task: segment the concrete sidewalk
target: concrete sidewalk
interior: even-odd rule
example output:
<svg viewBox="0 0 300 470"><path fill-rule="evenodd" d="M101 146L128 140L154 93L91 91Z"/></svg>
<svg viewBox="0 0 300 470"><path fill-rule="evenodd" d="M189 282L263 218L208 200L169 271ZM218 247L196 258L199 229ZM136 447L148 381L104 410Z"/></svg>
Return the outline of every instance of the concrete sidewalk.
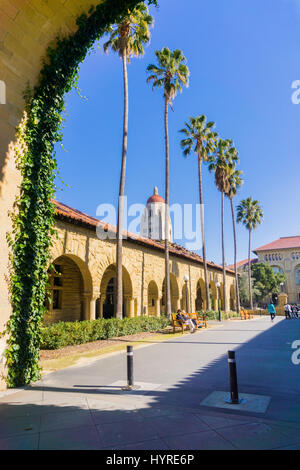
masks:
<svg viewBox="0 0 300 470"><path fill-rule="evenodd" d="M142 388L132 392L123 392L120 387L126 378L126 357L124 353L101 358L83 366L72 367L49 375L29 389L5 396L0 399L0 449L105 449L132 450L147 449L151 450L250 449L300 449L300 395L299 366L293 365L291 343L300 338L300 321L276 320L273 325L268 318L264 318L254 320L224 322L223 327L197 333L136 350L134 360L136 381ZM232 410L200 405L212 392L223 391L226 398L228 389L227 352L230 348L236 350L240 392L270 397L270 403L265 413Z"/></svg>

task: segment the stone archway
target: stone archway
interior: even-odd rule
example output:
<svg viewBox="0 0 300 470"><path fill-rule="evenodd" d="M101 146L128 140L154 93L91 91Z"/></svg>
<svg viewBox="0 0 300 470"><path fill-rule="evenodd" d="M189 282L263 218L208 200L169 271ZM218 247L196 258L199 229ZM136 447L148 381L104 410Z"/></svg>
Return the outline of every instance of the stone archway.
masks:
<svg viewBox="0 0 300 470"><path fill-rule="evenodd" d="M232 311L236 311L236 297L235 286L232 284L230 287L230 310Z"/></svg>
<svg viewBox="0 0 300 470"><path fill-rule="evenodd" d="M174 274L170 272L170 281L171 301L171 309L172 313L176 313L177 311L180 307L180 301L179 290L177 280ZM162 287L162 288L161 311L165 313L165 279L164 279Z"/></svg>
<svg viewBox="0 0 300 470"><path fill-rule="evenodd" d="M209 289L211 300L211 305L213 310L216 311L218 310L218 295L216 283L212 280L211 280L209 284Z"/></svg>
<svg viewBox="0 0 300 470"><path fill-rule="evenodd" d="M46 299L47 311L44 320L46 324L62 321L79 321L91 318L92 283L90 274L87 267L81 259L71 255L64 255L57 258L51 263L53 268L49 270L49 290L50 302Z"/></svg>
<svg viewBox="0 0 300 470"><path fill-rule="evenodd" d="M201 310L206 310L206 298L205 283L203 279L199 279L196 289L195 312L196 311L197 312Z"/></svg>
<svg viewBox="0 0 300 470"><path fill-rule="evenodd" d="M159 294L158 287L155 281L150 281L149 285L148 286L148 312L147 312L149 316L160 316L160 307Z"/></svg>
<svg viewBox="0 0 300 470"><path fill-rule="evenodd" d="M107 267L102 277L100 288L100 296L98 310L98 316L101 318L111 318L115 316L116 312L116 264L112 264ZM135 306L133 296L132 282L129 274L126 268L123 265L123 317L131 317L135 316Z"/></svg>

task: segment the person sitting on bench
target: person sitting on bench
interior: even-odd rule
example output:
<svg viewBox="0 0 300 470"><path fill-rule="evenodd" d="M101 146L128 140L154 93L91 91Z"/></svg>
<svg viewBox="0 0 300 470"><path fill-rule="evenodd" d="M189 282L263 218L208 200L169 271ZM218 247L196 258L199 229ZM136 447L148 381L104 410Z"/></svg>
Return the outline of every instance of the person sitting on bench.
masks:
<svg viewBox="0 0 300 470"><path fill-rule="evenodd" d="M179 309L177 312L176 319L181 323L188 326L191 332L192 333L194 333L196 331L195 326L191 319L188 317L184 311Z"/></svg>

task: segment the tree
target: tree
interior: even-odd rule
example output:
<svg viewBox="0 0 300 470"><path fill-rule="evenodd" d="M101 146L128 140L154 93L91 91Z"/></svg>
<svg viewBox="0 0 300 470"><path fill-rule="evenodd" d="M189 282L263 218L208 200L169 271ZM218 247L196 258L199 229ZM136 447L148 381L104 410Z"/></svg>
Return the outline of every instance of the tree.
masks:
<svg viewBox="0 0 300 470"><path fill-rule="evenodd" d="M254 281L254 285L258 291L255 296L257 301L262 301L266 296L271 294L280 292L280 284L286 281L286 275L283 273L275 273L272 268L266 263L257 263L252 266L251 270L252 272L252 277Z"/></svg>
<svg viewBox="0 0 300 470"><path fill-rule="evenodd" d="M241 177L242 173L240 170L237 170L235 165L228 169L228 177L230 186L230 190L226 195L229 199L231 208L233 229L234 245L234 264L235 274L236 294L236 298L237 312L240 313L240 304L239 285L238 281L237 260L237 247L236 230L235 215L233 201L233 197L235 197L239 188L243 185L243 181Z"/></svg>
<svg viewBox="0 0 300 470"><path fill-rule="evenodd" d="M241 305L245 306L249 306L250 304L249 285L248 272L244 272L239 275L238 283L239 281L239 292ZM251 284L252 292L254 296L259 296L260 292L258 288L254 285L254 280L251 276Z"/></svg>
<svg viewBox="0 0 300 470"><path fill-rule="evenodd" d="M241 201L237 208L237 222L243 224L249 232L249 238L248 261L248 276L249 290L250 304L250 308L253 309L252 289L251 280L251 234L253 230L257 228L258 225L262 223L263 217L263 212L257 200L253 200L249 197L246 199Z"/></svg>
<svg viewBox="0 0 300 470"><path fill-rule="evenodd" d="M188 86L189 82L189 70L186 64L186 59L181 50L177 50L171 51L166 47L159 51L154 51L157 59L157 64L151 64L146 68L149 75L147 79L147 83L152 82L152 89L159 88L163 88L164 104L165 147L165 268L166 290L166 313L169 318L171 315L170 277L169 266L169 247L168 243L169 239L169 140L168 117L169 105L172 109L172 103L178 92L182 92L182 86Z"/></svg>
<svg viewBox="0 0 300 470"><path fill-rule="evenodd" d="M215 154L210 160L209 170L215 174L215 183L218 189L221 193L221 216L222 238L222 255L223 277L223 287L224 309L226 313L228 310L228 305L226 291L226 274L225 253L224 230L224 196L229 193L231 188L229 178L229 173L238 161L238 154L233 144L232 140L225 140L219 139Z"/></svg>
<svg viewBox="0 0 300 470"><path fill-rule="evenodd" d="M121 318L123 315L123 291L122 268L123 225L124 198L127 154L128 130L128 82L127 65L132 57L142 56L144 53L144 49L143 45L150 42L150 28L153 23L153 18L149 14L147 6L141 2L121 20L119 24L110 27L108 31L110 36L109 40L104 44L104 51L107 52L109 48L120 55L122 59L123 65L124 99L123 134L121 171L120 178L118 208L117 229L116 258L116 269L117 299L116 316Z"/></svg>
<svg viewBox="0 0 300 470"><path fill-rule="evenodd" d="M185 134L185 138L181 140L181 146L186 157L193 152L197 155L198 165L198 179L199 189L200 211L201 230L202 238L202 249L205 279L206 301L207 309L211 311L211 302L209 290L208 274L206 256L205 233L205 229L203 205L202 163L207 162L215 149L217 138L217 133L213 131L214 126L214 122L206 122L206 115L202 115L197 117L190 117L190 123L185 122L185 127L179 132Z"/></svg>

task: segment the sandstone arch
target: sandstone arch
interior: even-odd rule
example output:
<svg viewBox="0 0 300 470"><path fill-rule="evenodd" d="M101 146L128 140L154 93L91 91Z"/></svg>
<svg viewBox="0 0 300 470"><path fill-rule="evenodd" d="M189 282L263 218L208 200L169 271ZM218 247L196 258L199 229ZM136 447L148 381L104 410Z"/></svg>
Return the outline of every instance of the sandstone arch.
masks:
<svg viewBox="0 0 300 470"><path fill-rule="evenodd" d="M116 275L116 264L111 264L113 265L108 266L103 275L100 286L100 308L99 315L100 317L109 318L114 317L116 313L116 287L115 283ZM135 314L135 305L133 295L133 287L131 278L126 268L123 265L123 317L133 317Z"/></svg>
<svg viewBox="0 0 300 470"><path fill-rule="evenodd" d="M170 280L171 300L171 307L172 313L176 313L177 311L180 307L180 300L178 284L176 277L173 273L170 273ZM164 279L162 287L161 312L165 312L165 279Z"/></svg>
<svg viewBox="0 0 300 470"><path fill-rule="evenodd" d="M196 291L195 310L195 311L206 310L206 300L205 281L201 278L200 278L197 284Z"/></svg>
<svg viewBox="0 0 300 470"><path fill-rule="evenodd" d="M149 316L160 316L160 307L159 292L158 287L155 281L152 280L148 285L148 312L147 312Z"/></svg>

